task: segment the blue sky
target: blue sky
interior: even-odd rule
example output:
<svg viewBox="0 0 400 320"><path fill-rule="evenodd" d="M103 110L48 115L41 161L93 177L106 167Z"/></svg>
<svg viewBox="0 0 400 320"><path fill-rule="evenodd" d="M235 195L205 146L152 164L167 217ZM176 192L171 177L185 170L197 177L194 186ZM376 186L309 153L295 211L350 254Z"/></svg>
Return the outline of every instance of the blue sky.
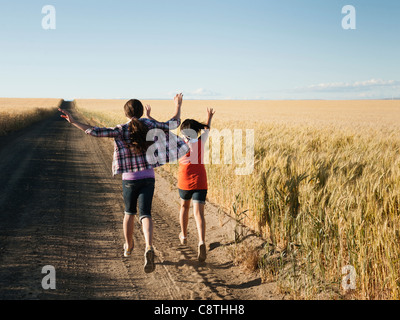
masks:
<svg viewBox="0 0 400 320"><path fill-rule="evenodd" d="M187 99L368 99L400 97L400 0L279 0L205 0L201 1L183 0L121 1L67 0L20 0L10 1L0 0L0 97L107 98L168 99L181 90ZM46 5L53 5L56 10L56 30L42 29L42 8ZM356 30L342 29L342 8L346 5L353 5L356 10Z"/></svg>

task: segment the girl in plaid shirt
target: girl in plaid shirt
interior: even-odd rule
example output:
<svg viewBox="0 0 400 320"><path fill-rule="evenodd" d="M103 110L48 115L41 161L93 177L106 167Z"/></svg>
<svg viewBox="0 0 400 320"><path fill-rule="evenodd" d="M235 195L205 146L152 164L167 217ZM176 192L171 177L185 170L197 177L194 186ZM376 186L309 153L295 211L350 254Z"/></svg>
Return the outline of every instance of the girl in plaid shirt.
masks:
<svg viewBox="0 0 400 320"><path fill-rule="evenodd" d="M93 127L76 121L67 110L58 109L63 113L62 117L79 129L92 136L114 138L114 152L112 168L113 175L122 174L123 192L125 207L123 226L125 240L124 249L124 256L129 257L132 253L134 246L133 236L134 222L134 217L137 213L136 207L139 206L139 217L143 230L146 244L144 269L146 273L153 272L155 268L154 259L154 251L152 243L153 235L153 223L151 215L151 209L155 183L154 168L162 165L168 162L177 160L188 152L189 148L184 141L169 131L175 129L180 125L181 110L183 95L178 93L174 99L176 110L171 120L164 123L156 121L150 117L151 106L146 106L146 112L149 119L141 118L144 112L144 107L140 101L134 99L127 102L124 107L126 117L130 119L128 123L111 128L105 128ZM154 135L154 139L146 140Z"/></svg>

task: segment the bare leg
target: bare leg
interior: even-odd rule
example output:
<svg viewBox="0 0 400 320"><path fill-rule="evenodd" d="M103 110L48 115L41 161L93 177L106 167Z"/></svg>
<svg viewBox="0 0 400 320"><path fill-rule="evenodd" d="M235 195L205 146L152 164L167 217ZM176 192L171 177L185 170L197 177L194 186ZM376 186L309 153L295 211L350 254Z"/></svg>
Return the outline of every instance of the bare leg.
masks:
<svg viewBox="0 0 400 320"><path fill-rule="evenodd" d="M143 218L141 222L146 244L146 248L151 248L153 244L153 222L151 218Z"/></svg>
<svg viewBox="0 0 400 320"><path fill-rule="evenodd" d="M199 243L204 243L205 241L206 221L205 223L204 212L205 204L196 202L195 203L194 201L193 206L194 215L197 227L199 240Z"/></svg>
<svg viewBox="0 0 400 320"><path fill-rule="evenodd" d="M181 199L180 217L181 233L183 237L187 237L187 233L189 216L190 202L192 200L185 200Z"/></svg>
<svg viewBox="0 0 400 320"><path fill-rule="evenodd" d="M125 214L123 222L123 229L125 240L126 246L127 244L127 249L130 250L133 248L133 241L134 221L134 216L132 215L127 215Z"/></svg>
<svg viewBox="0 0 400 320"><path fill-rule="evenodd" d="M155 258L154 252L152 240L153 240L153 222L152 218L143 218L141 221L144 235L146 244L145 257L144 271L147 273L152 273L155 269L154 256Z"/></svg>

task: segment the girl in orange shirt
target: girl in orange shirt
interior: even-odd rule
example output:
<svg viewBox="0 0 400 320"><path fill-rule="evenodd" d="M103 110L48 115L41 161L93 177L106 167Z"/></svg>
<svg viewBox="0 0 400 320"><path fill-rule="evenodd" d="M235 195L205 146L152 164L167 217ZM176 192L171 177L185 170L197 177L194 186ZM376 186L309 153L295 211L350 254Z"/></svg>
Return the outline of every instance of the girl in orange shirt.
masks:
<svg viewBox="0 0 400 320"><path fill-rule="evenodd" d="M207 140L211 124L212 119L215 113L213 109L207 109L208 120L206 125L192 119L188 119L182 122L180 130L191 150L183 157L179 161L178 185L179 193L181 200L180 218L181 232L179 236L180 241L183 245L187 244L187 237L188 217L191 199L193 202L193 210L198 232L199 241L198 250L198 260L202 262L206 260L205 231L206 227L204 213L205 202L208 188L206 171L204 165L204 146ZM203 134L199 135L203 129L205 130Z"/></svg>

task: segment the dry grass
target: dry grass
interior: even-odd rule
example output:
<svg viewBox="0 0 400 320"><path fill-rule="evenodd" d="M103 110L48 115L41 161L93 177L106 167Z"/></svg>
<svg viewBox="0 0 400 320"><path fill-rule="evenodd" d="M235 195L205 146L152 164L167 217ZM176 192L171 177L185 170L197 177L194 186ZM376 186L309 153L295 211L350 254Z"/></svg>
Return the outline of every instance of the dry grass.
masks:
<svg viewBox="0 0 400 320"><path fill-rule="evenodd" d="M400 299L400 101L184 101L182 120L188 117L203 121L206 117L205 109L209 106L216 109L214 127L218 129L255 129L255 170L251 176L238 176L234 174L235 164L207 165L209 188L209 200L220 205L234 216L233 206L238 213L248 210L244 222L271 243L264 254L263 271L266 280L280 280L281 287L299 297L314 298L322 291L333 290L347 297L341 286L342 268L347 265L353 265L357 273L357 287L351 296L360 299ZM110 126L125 121L122 108L125 101L106 101L78 100L77 105L80 110ZM172 101L143 101L152 105L154 117L166 121L173 111ZM170 165L165 167L174 175L177 171L177 165ZM243 260L252 261L251 257Z"/></svg>
<svg viewBox="0 0 400 320"><path fill-rule="evenodd" d="M260 266L260 251L256 248L249 247L248 244L238 243L234 246L230 246L228 249L228 252L230 255L234 264L240 266L242 270L252 272L254 272L258 270Z"/></svg>
<svg viewBox="0 0 400 320"><path fill-rule="evenodd" d="M28 99L6 98L0 98L0 136L5 135L13 131L18 130L44 118L55 112L60 105L62 100L58 99Z"/></svg>

